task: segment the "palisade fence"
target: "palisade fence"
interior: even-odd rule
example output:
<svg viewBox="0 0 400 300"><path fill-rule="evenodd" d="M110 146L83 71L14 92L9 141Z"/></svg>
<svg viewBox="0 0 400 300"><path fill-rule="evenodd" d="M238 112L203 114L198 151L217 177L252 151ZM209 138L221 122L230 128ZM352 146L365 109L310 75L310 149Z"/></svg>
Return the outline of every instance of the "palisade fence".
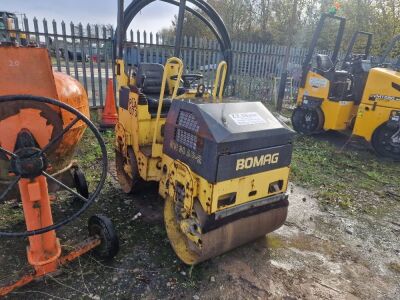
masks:
<svg viewBox="0 0 400 300"><path fill-rule="evenodd" d="M230 96L265 101L273 98L282 68L286 47L269 44L253 43L248 43L237 41L232 41L233 63L230 79L226 94ZM216 69L223 57L217 41L185 36L183 39L180 56L184 63L186 73L202 73L205 86L212 90L215 77ZM164 64L167 58L173 55L174 51L175 37L162 36L155 34L130 30L125 43L125 59L128 64L134 66L141 62L159 63ZM300 48L291 48L288 66L289 75L293 80L292 85L295 89L300 81L301 71L301 65L307 50Z"/></svg>
<svg viewBox="0 0 400 300"><path fill-rule="evenodd" d="M74 77L82 83L88 94L91 107L97 107L104 105L106 85L109 78L113 78L113 65L112 50L114 30L111 26L108 27L104 26L90 25L84 26L80 23L76 25L72 23L66 24L63 20L60 24L54 20L50 23L44 19L41 23L35 18L30 22L27 18L23 18L23 24L18 24L18 20L15 21L15 30L0 30L0 41L5 41L15 39L18 44L26 45L30 44L37 45L48 48L50 53L53 67L54 70L66 73Z"/></svg>
<svg viewBox="0 0 400 300"><path fill-rule="evenodd" d="M35 18L31 22L25 17L20 25L15 21L15 30L0 29L0 41L11 38L22 44L34 43L50 50L54 70L64 72L74 77L82 83L87 91L92 107L100 107L104 105L106 84L108 79L113 77L113 52L114 28L106 26L74 24L58 23L54 20L50 22L44 20L40 22ZM276 45L233 41L232 45L233 57L233 63L230 80L227 90L227 95L238 97L250 100L269 101L273 98L283 63L285 47ZM167 58L173 55L175 38L146 32L132 31L127 33L124 53L127 64L127 70L132 71L136 65L142 62L165 63ZM185 72L192 73L202 73L205 86L212 90L217 66L222 57L219 46L216 40L210 40L194 37L184 37L181 54L185 67ZM301 65L307 50L300 48L291 48L288 69L289 75L292 79L290 87L295 89L300 79L301 71Z"/></svg>

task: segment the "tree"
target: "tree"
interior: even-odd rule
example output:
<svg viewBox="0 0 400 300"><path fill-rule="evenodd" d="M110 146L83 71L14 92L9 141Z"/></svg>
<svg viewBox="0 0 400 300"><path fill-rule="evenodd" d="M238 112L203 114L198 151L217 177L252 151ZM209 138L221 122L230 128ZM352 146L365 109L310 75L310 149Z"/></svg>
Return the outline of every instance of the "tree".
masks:
<svg viewBox="0 0 400 300"><path fill-rule="evenodd" d="M233 40L280 44L284 46L291 17L290 11L294 0L208 0L209 4L213 6L222 18ZM372 53L376 55L381 53L382 49L395 34L400 34L400 0L341 0L341 9L336 13L347 18L345 34L342 46L343 51L347 46L353 33L358 30L374 33L374 39ZM326 13L333 4L333 0L298 0L296 23L294 30L293 46L308 47L317 23L322 13ZM184 35L209 38L213 38L212 33L198 18L187 12L184 25ZM334 37L338 28L338 22L328 22L318 44L318 48L329 50L333 49ZM169 28L163 30L164 33L175 34L176 19ZM362 47L361 43L354 48L358 51Z"/></svg>

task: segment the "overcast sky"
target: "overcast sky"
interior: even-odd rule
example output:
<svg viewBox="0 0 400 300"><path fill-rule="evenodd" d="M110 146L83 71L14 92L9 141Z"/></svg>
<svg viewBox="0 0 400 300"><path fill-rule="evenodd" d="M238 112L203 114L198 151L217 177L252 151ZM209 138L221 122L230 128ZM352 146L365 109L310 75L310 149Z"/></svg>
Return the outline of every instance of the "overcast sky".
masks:
<svg viewBox="0 0 400 300"><path fill-rule="evenodd" d="M36 16L40 21L44 18L50 21L54 19L57 21L63 20L68 23L72 21L77 23L81 22L84 24L88 23L95 24L116 24L117 14L117 0L0 0L0 11L5 11L21 13L25 13L30 20ZM136 29L156 32L162 28L170 26L171 21L178 10L175 6L160 1L156 1L149 5L139 13L130 26ZM126 7L132 0L125 0Z"/></svg>

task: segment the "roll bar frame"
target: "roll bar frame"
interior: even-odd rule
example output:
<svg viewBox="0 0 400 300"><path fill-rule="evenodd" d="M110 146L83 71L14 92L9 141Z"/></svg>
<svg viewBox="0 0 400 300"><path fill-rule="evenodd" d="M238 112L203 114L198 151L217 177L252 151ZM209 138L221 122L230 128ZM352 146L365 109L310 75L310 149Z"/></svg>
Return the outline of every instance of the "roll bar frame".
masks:
<svg viewBox="0 0 400 300"><path fill-rule="evenodd" d="M230 37L226 27L222 19L212 6L210 6L205 0L185 0L196 6L200 11L204 12L209 19L203 16L197 11L185 5L181 5L180 1L172 0L161 0L161 1L183 8L197 17L210 29L218 40L223 57L227 64L227 75L224 83L228 83L233 59L232 54L232 45ZM157 0L133 0L124 11L124 0L118 0L118 7L117 30L116 28L117 36L114 48L114 54L118 60L123 58L123 45L127 29L134 18L144 7L156 1ZM177 40L181 40L180 36Z"/></svg>
<svg viewBox="0 0 400 300"><path fill-rule="evenodd" d="M310 45L305 59L303 63L302 72L301 87L304 88L305 86L307 74L311 67L311 60L313 56L317 43L321 35L321 33L327 19L333 19L339 21L339 28L336 37L334 50L331 56L331 61L335 64L337 61L338 56L344 33L346 20L345 18L326 13L322 14L320 19L314 32L312 40Z"/></svg>
<svg viewBox="0 0 400 300"><path fill-rule="evenodd" d="M354 33L347 49L345 57L342 64L342 68L344 68L346 64L350 59L350 57L353 51L354 46L359 37L364 36L368 37L367 38L367 42L364 48L364 53L363 60L367 59L370 53L371 48L372 44L372 40L373 34L369 32L361 31L356 31Z"/></svg>

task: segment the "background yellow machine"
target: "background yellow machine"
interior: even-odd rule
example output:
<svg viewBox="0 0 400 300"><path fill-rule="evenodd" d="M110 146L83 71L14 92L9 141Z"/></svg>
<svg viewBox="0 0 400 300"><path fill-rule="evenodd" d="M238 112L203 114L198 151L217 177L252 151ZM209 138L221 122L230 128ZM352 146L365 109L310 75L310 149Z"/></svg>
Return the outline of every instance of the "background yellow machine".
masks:
<svg viewBox="0 0 400 300"><path fill-rule="evenodd" d="M17 28L16 23L18 23L18 18L16 14L8 12L2 11L0 11L0 29L4 29L8 30L9 34L9 38L5 33L6 32L0 32L0 42L8 39L14 42L17 41L17 37L18 37L19 43L22 45L27 45L28 43L27 36L25 33L19 32L17 36ZM21 22L20 25L23 29L24 26L23 22Z"/></svg>
<svg viewBox="0 0 400 300"><path fill-rule="evenodd" d="M378 154L400 160L400 81L399 64L382 64L390 51L394 47L395 41L390 44L379 66L371 68L371 61L367 60L371 43L371 36L367 33L360 33L368 36L368 41L364 53L360 55L352 55L350 51L354 45L354 40L352 40L341 68L337 68L337 59L345 26L345 19L325 13L321 18L313 37L308 54L303 64L303 71L302 80L297 99L297 106L292 115L292 123L295 130L300 133L307 134L317 133L323 130L334 130L343 131L348 129L352 130L352 134L362 137L371 144ZM328 17L339 21L339 27L335 47L331 57L327 55L317 54L317 62L315 68L310 64L325 21Z"/></svg>
<svg viewBox="0 0 400 300"><path fill-rule="evenodd" d="M134 15L131 11L139 11L142 7L135 0L123 14L123 1L119 0L119 34L117 69L117 78L119 86L119 121L116 127L116 160L118 177L124 192L133 192L138 189L143 181L159 181L159 194L165 199L164 216L167 233L173 248L180 259L187 264L195 264L262 236L280 227L287 217L288 201L286 193L292 149L292 131L275 119L271 113L259 102L235 102L221 103L223 88L229 73L229 64L224 61L219 65L213 91L210 95L200 83L196 84L193 79L202 79L200 74L183 74L184 67L180 59L173 57L166 62L165 67L159 64L140 64L131 79L126 73L123 57L123 32ZM222 22L218 16L216 30L222 48L231 44ZM217 14L205 1L196 1L207 7L206 13L211 17ZM229 47L223 52L228 55L224 58L229 62ZM180 5L181 22L185 6Z"/></svg>

